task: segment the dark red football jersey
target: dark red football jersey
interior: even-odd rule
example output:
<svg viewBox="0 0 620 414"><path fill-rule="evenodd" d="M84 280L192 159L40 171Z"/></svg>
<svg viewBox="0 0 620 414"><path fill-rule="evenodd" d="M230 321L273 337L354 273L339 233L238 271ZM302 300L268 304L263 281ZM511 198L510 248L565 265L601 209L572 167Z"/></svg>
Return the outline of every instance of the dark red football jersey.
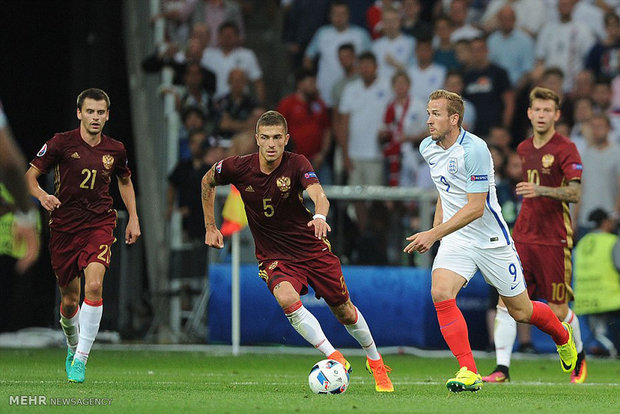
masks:
<svg viewBox="0 0 620 414"><path fill-rule="evenodd" d="M528 139L519 144L517 151L522 161L522 180L549 187L567 186L569 181L581 179L582 171L582 164L580 156L576 147L570 139L555 133L551 140L542 147L537 149L533 144L533 138ZM569 207L568 203L547 197L523 198L521 209L513 230L513 239L519 242L572 247L573 243L572 227Z"/></svg>
<svg viewBox="0 0 620 414"><path fill-rule="evenodd" d="M47 141L30 164L42 173L46 173L54 167L55 195L61 203L60 207L51 212L50 227L56 231L69 232L102 226L108 224L114 225L116 220L116 211L112 208L113 201L108 190L112 176L128 177L132 174L127 166L126 150L122 143L107 136L103 135L100 143L92 148L81 138L79 129L57 134Z"/></svg>
<svg viewBox="0 0 620 414"><path fill-rule="evenodd" d="M313 215L303 204L303 190L310 185L319 182L308 160L303 155L284 152L281 164L270 174L264 174L260 170L258 153L242 156L229 157L217 163L215 167L215 180L217 184L232 184L239 190L244 203L250 229L254 237L257 261L278 259L299 262L306 261L323 254L330 249L329 242L325 240L318 240L314 235L314 228L307 226Z"/></svg>

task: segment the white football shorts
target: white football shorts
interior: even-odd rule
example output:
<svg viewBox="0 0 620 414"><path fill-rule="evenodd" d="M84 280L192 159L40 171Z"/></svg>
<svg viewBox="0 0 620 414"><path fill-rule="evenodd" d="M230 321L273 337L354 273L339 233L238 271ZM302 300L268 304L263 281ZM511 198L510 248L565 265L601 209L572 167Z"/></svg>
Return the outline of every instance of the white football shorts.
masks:
<svg viewBox="0 0 620 414"><path fill-rule="evenodd" d="M506 246L485 249L442 242L434 261L432 270L440 268L447 269L456 273L466 279L466 285L479 269L488 284L496 288L499 294L506 297L512 297L518 295L526 289L521 263L513 244Z"/></svg>

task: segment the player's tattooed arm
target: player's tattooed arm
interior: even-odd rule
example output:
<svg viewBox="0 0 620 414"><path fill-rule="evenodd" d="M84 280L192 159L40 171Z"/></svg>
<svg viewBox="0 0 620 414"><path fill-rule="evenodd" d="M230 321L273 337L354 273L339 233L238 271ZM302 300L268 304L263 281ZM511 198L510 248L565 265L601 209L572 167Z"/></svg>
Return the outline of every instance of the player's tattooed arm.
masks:
<svg viewBox="0 0 620 414"><path fill-rule="evenodd" d="M214 210L216 187L214 166L203 176L201 183L201 195L205 227L205 244L211 247L219 248L223 248L223 236L215 224Z"/></svg>
<svg viewBox="0 0 620 414"><path fill-rule="evenodd" d="M547 197L566 202L572 203L576 203L580 200L581 194L581 182L574 180L569 182L567 186L554 187L535 185L537 184L526 182L517 183L516 193L526 198L541 197Z"/></svg>

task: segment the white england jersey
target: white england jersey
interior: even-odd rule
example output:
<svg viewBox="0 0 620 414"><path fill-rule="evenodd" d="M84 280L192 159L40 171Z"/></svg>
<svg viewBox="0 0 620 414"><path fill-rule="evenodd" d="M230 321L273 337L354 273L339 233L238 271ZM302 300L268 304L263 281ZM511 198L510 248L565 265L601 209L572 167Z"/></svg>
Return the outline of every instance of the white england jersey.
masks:
<svg viewBox="0 0 620 414"><path fill-rule="evenodd" d="M495 185L492 157L485 141L461 128L457 141L449 148L445 150L434 142L430 136L424 139L419 148L421 154L430 167L431 177L439 193L443 211L443 222L447 221L466 205L468 193L487 193L484 215L460 229L444 237L441 242L450 242L465 246L472 246L480 248L493 248L512 244L512 240L505 222L501 213L501 208L497 200Z"/></svg>

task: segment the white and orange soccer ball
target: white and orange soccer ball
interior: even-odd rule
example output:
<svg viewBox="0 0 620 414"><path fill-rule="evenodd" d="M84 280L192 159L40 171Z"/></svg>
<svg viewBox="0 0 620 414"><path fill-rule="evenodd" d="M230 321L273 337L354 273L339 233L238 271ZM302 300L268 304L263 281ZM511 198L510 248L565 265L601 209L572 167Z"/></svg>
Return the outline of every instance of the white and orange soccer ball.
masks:
<svg viewBox="0 0 620 414"><path fill-rule="evenodd" d="M320 394L340 394L345 392L349 384L349 374L343 365L335 360L326 359L316 363L312 368L309 375L309 386L313 393Z"/></svg>

